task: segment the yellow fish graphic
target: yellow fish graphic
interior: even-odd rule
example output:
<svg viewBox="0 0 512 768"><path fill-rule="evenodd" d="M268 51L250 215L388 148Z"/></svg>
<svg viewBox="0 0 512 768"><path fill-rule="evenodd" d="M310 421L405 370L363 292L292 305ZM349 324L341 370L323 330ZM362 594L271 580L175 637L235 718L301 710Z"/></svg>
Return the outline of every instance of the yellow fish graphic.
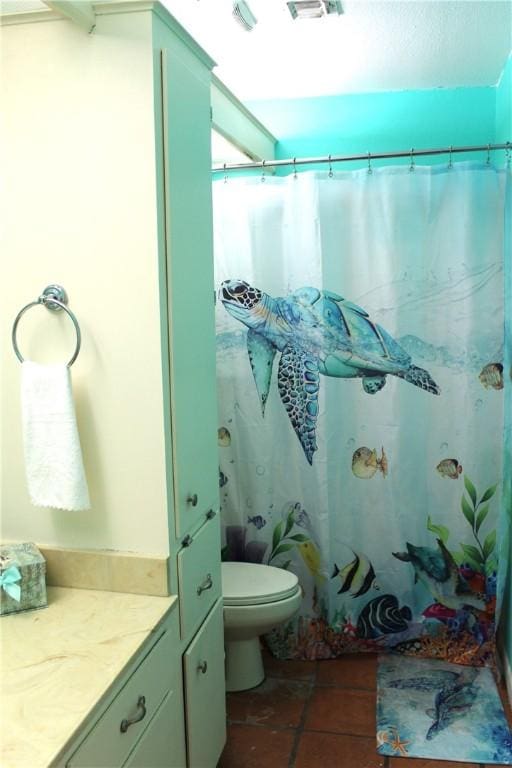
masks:
<svg viewBox="0 0 512 768"><path fill-rule="evenodd" d="M379 470L385 478L388 472L388 460L383 448L381 450L381 459L378 458L376 449L372 450L364 446L355 451L352 458L352 471L355 476L361 479L371 479Z"/></svg>
<svg viewBox="0 0 512 768"><path fill-rule="evenodd" d="M490 363L483 368L479 375L479 380L486 389L491 388L497 390L503 389L504 382L503 379L503 365L500 363Z"/></svg>
<svg viewBox="0 0 512 768"><path fill-rule="evenodd" d="M298 547L300 553L306 565L313 576L317 584L321 584L326 581L326 577L320 572L321 560L320 552L316 546L312 541L309 540L299 544Z"/></svg>
<svg viewBox="0 0 512 768"><path fill-rule="evenodd" d="M225 427L219 427L218 430L218 445L221 447L229 447L231 443L231 436L229 430Z"/></svg>

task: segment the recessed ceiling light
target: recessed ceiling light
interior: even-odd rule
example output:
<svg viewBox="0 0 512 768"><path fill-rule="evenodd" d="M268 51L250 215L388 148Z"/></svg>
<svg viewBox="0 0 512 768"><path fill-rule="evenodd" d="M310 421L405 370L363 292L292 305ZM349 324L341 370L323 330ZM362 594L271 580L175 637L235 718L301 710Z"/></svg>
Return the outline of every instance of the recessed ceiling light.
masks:
<svg viewBox="0 0 512 768"><path fill-rule="evenodd" d="M339 15L343 13L342 5L340 0L292 0L286 3L293 19L302 19L319 18L323 16L334 14Z"/></svg>

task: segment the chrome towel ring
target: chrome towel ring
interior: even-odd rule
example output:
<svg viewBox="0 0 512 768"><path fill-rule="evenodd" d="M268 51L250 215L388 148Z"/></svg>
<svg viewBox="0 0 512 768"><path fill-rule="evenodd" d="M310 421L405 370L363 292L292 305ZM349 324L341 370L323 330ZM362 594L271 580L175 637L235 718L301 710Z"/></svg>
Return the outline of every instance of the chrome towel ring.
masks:
<svg viewBox="0 0 512 768"><path fill-rule="evenodd" d="M75 352L67 364L69 368L75 361L79 353L81 344L81 334L78 322L74 314L66 305L68 301L67 295L63 287L55 284L47 286L37 300L29 303L20 310L14 321L12 331L12 344L16 355L20 362L24 363L24 359L21 354L17 344L16 336L17 328L19 322L24 313L34 306L41 305L52 311L58 312L64 310L72 321L75 329L77 338Z"/></svg>

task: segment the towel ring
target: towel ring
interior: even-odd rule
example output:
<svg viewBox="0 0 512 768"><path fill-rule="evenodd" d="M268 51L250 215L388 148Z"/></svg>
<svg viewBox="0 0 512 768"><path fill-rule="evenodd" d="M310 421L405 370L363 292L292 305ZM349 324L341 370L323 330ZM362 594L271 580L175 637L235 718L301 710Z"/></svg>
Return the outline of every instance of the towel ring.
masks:
<svg viewBox="0 0 512 768"><path fill-rule="evenodd" d="M24 313L34 306L41 305L52 311L59 311L64 310L72 321L76 332L77 339L75 351L73 355L67 364L68 369L74 363L79 353L81 345L81 334L78 322L74 314L66 305L68 299L65 291L60 285L49 285L44 290L37 300L30 302L19 311L14 321L12 331L12 343L16 356L22 364L25 361L19 350L16 338L17 327L20 320Z"/></svg>

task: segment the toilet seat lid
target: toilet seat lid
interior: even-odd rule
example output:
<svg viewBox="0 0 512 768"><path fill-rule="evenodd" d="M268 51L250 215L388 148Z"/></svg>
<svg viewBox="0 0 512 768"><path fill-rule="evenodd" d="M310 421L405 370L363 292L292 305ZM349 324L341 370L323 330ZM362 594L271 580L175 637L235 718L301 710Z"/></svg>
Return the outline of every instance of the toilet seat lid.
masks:
<svg viewBox="0 0 512 768"><path fill-rule="evenodd" d="M298 591L298 579L296 575L286 570L266 565L241 562L223 562L221 566L222 572L222 584L223 600L226 605L251 605L275 602L291 596Z"/></svg>

